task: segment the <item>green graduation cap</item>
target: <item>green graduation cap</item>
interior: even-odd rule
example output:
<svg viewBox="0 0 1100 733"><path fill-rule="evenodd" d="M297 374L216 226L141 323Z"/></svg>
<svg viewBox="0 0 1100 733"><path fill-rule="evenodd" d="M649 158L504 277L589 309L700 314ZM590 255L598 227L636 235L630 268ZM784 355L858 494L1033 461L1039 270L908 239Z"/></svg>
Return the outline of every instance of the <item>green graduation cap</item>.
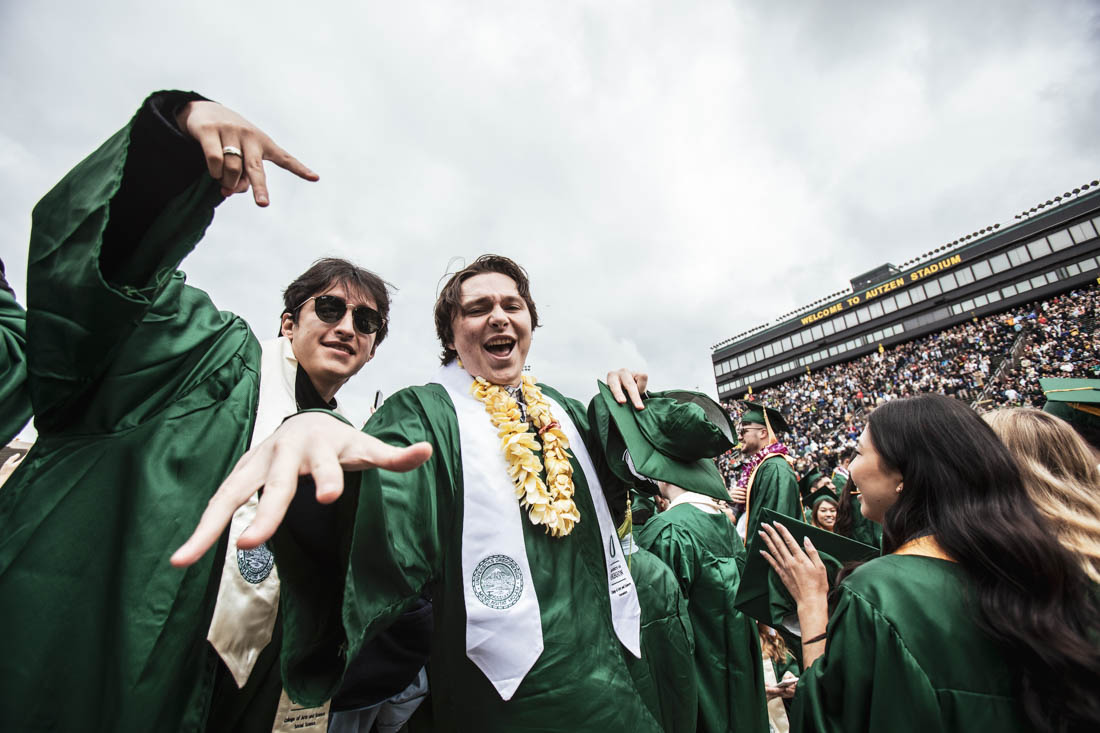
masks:
<svg viewBox="0 0 1100 733"><path fill-rule="evenodd" d="M795 613L796 605L780 579L760 552L768 547L759 535L749 538L746 561L733 606L747 615L773 627L780 628L785 617ZM779 523L785 526L801 547L805 537L809 537L826 567L831 589L835 586L835 577L844 564L867 560L879 555L879 549L794 519L765 508L762 512L762 521L766 523Z"/></svg>
<svg viewBox="0 0 1100 733"><path fill-rule="evenodd" d="M831 485L829 485L815 491L807 497L806 504L811 507L815 507L819 502L827 499L835 503L839 504L839 498Z"/></svg>
<svg viewBox="0 0 1100 733"><path fill-rule="evenodd" d="M1038 381L1047 401L1043 410L1066 421L1094 447L1100 448L1100 379L1043 378Z"/></svg>
<svg viewBox="0 0 1100 733"><path fill-rule="evenodd" d="M605 383L598 381L599 393L589 405L589 419L600 438L611 471L620 479L647 493L657 493L655 484L639 480L638 475L655 481L659 480L720 500L729 500L727 489L712 459L733 447L733 428L725 411L706 395L679 390L652 393L644 400L645 409L638 411L629 403L619 405Z"/></svg>
<svg viewBox="0 0 1100 733"><path fill-rule="evenodd" d="M777 434L787 432L789 428L782 414L776 409L746 400L744 404L745 408L741 415L741 422L747 424L770 425L772 431Z"/></svg>
<svg viewBox="0 0 1100 733"><path fill-rule="evenodd" d="M820 470L816 469L811 469L798 481L799 489L801 495L804 500L808 498L813 489L813 487L818 481L824 477Z"/></svg>

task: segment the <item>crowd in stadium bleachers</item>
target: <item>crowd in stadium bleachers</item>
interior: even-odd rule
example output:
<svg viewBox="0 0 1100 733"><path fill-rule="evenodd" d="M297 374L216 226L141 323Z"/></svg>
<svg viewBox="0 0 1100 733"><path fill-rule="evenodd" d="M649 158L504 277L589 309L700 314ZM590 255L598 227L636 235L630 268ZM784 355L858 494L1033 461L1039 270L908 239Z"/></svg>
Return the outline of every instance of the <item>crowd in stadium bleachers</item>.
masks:
<svg viewBox="0 0 1100 733"><path fill-rule="evenodd" d="M854 444L863 428L867 411L885 401L933 391L971 402L983 401L979 407L1029 406L1042 407L1044 399L1037 380L1042 377L1100 377L1100 333L1096 329L1096 313L1100 311L1100 287L1094 286L979 318L845 363L830 366L755 392L750 398L781 410L792 428L783 440L802 468L814 464L828 469L836 465L838 453ZM729 484L733 482L735 454L721 456L718 464ZM998 376L997 368L1017 346L1017 356ZM733 400L725 404L736 421L739 411Z"/></svg>

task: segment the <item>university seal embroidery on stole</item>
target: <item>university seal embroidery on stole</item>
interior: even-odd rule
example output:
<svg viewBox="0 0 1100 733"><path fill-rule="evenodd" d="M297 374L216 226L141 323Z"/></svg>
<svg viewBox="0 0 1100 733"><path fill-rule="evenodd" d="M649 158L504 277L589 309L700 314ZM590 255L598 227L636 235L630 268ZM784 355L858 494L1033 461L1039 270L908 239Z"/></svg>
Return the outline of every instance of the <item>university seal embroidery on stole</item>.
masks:
<svg viewBox="0 0 1100 733"><path fill-rule="evenodd" d="M495 609L506 609L515 605L522 595L524 579L519 565L511 558L505 555L498 554L487 557L478 563L472 575L471 586L475 596L482 604Z"/></svg>
<svg viewBox="0 0 1100 733"><path fill-rule="evenodd" d="M264 543L250 550L237 550L237 562L241 576L250 584L259 584L268 577L274 565L274 556Z"/></svg>

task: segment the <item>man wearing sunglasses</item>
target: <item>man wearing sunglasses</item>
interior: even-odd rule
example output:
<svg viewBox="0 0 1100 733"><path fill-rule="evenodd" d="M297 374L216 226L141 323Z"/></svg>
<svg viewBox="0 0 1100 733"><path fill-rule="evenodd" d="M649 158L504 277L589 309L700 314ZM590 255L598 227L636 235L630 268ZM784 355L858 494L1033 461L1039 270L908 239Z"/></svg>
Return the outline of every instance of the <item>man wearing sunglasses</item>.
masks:
<svg viewBox="0 0 1100 733"><path fill-rule="evenodd" d="M39 438L0 493L0 625L6 637L0 661L0 699L5 729L94 731L273 730L279 696L278 586L271 553L258 546L240 554L225 532L216 542L219 549L183 572L168 565L168 552L187 536L217 486L247 449L300 409L333 409L337 390L369 360L385 335L388 300L382 280L348 263L322 259L288 288L278 339L261 345L244 320L216 308L206 293L188 285L177 265L200 240L225 197L251 189L258 206L269 204L263 161L268 160L308 181L318 177L240 115L191 93L162 91L149 97L129 123L65 176L35 207L28 262L27 381ZM361 456L364 463L405 471L426 459L426 450L394 449L375 440ZM306 516L304 538L314 524Z"/></svg>

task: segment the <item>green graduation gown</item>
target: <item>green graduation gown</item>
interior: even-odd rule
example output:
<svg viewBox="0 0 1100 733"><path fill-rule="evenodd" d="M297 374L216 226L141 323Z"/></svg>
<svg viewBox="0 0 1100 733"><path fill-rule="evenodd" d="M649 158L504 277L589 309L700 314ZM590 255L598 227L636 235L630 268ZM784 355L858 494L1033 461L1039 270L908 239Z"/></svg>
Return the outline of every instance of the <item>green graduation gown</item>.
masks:
<svg viewBox="0 0 1100 733"><path fill-rule="evenodd" d="M751 524L746 535L747 541L751 541L757 530L763 507L802 521L803 514L797 478L793 469L783 457L769 457L760 463L748 488L749 494L749 520Z"/></svg>
<svg viewBox="0 0 1100 733"><path fill-rule="evenodd" d="M1014 677L1020 673L1019 663L979 629L974 617L977 612L968 590L970 583L958 564L936 558L890 555L869 561L843 580L829 624L826 651L801 675L791 714L792 732L851 733L866 731L929 733L940 731L996 731L1000 733L1024 732L1031 729L1012 691Z"/></svg>
<svg viewBox="0 0 1100 733"><path fill-rule="evenodd" d="M244 320L216 309L205 293L188 285L176 266L201 238L222 198L206 171L200 151L189 183L164 208L142 208L150 220L138 230L109 224L114 198L122 186L135 184L127 156L137 137L148 134L138 116L74 169L36 206L33 216L28 279L28 383L39 439L0 493L0 628L5 636L0 662L0 703L7 731L178 731L202 728L217 660L205 639L224 550L209 553L188 569L171 568L168 557L191 534L210 497L247 446L256 406L260 348ZM107 252L116 257L107 278Z"/></svg>
<svg viewBox="0 0 1100 733"><path fill-rule="evenodd" d="M874 547L882 548L882 529L881 525L865 517L861 509L861 500L858 494L854 493L849 495L848 499L851 503L851 538Z"/></svg>
<svg viewBox="0 0 1100 733"><path fill-rule="evenodd" d="M458 424L452 403L443 386L433 384L405 389L388 398L363 429L384 442L402 446L425 440L435 447L431 460L407 474L376 470L364 472L356 504L350 512L334 511L331 548L303 548L285 523L273 539L281 580L281 602L284 615L283 677L292 700L309 705L322 703L337 690L348 661L357 655L361 647L425 590L432 596L435 629L429 667L433 715L438 730L513 733L520 731L658 731L662 728L642 699L623 648L613 630L601 536L591 496L578 462L573 458L576 503L581 517L570 535L556 539L528 521L516 503L541 615L544 650L509 701L503 701L489 680L467 656L461 557L463 479ZM543 391L564 407L582 434L589 432L585 408L540 384ZM603 469L594 439L587 445L602 478L611 474Z"/></svg>
<svg viewBox="0 0 1100 733"><path fill-rule="evenodd" d="M687 604L676 578L667 565L651 553L634 543L630 561L630 571L637 590L641 611L641 638L642 656L640 660L628 654L627 659L644 700L667 733L691 733L695 731L698 714L698 684L694 659L694 638Z"/></svg>
<svg viewBox="0 0 1100 733"><path fill-rule="evenodd" d="M685 594L695 637L695 666L699 680L698 731L707 733L769 731L758 630L755 621L733 609L745 548L725 514L709 514L687 503L676 505L650 519L639 533L638 541L671 568Z"/></svg>
<svg viewBox="0 0 1100 733"><path fill-rule="evenodd" d="M9 291L0 287L0 445L6 445L30 420L32 411L26 383L26 314Z"/></svg>

